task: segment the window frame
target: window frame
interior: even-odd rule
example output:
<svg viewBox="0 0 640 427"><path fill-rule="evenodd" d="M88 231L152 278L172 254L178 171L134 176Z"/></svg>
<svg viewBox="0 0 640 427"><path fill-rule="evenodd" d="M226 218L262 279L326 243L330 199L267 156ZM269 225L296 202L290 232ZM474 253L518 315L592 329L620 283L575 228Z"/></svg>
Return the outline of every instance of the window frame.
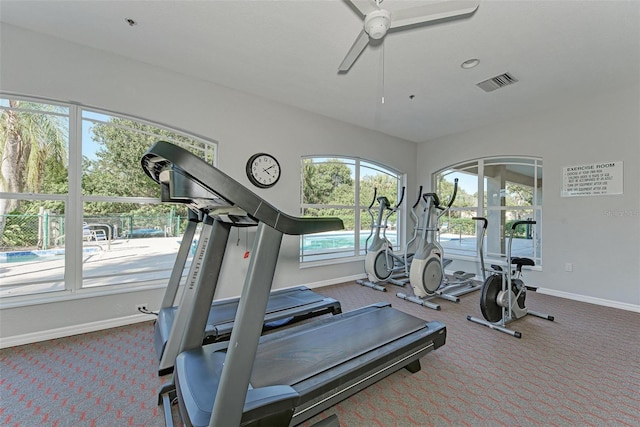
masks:
<svg viewBox="0 0 640 427"><path fill-rule="evenodd" d="M354 215L353 238L353 246L342 249L333 250L329 249L325 252L317 254L305 254L304 247L305 241L309 236L304 235L300 236L299 260L300 268L327 265L338 263L350 262L363 259L366 254L366 239L370 232L370 224L363 224L362 214L366 212L372 200L361 200L361 191L362 169L367 168L389 176L397 181L396 191L399 197L402 187L406 187L406 174L387 165L373 160L354 156L336 155L316 155L301 156L300 201L300 212L304 217L306 209L335 209L352 210ZM352 177L354 182L353 196L354 200L354 205L320 204L314 204L304 203L304 160L318 161L320 163L332 160L344 161L348 165L353 165ZM397 214L397 231L398 245L402 247L405 241L406 211L406 195ZM373 210L375 211L377 204L373 203ZM319 233L314 237L321 237Z"/></svg>
<svg viewBox="0 0 640 427"><path fill-rule="evenodd" d="M82 112L86 112L133 121L197 141L207 148L206 160L216 166L218 162L218 142L206 137L135 116L111 111L77 103L67 103L51 99L21 95L13 93L0 91L0 97L3 101L14 100L59 106L68 109L68 133L67 148L68 162L67 171L68 189L67 193L0 193L0 198L27 200L53 200L65 203L64 220L65 225L64 284L61 289L48 292L23 293L0 297L0 308L7 308L33 304L131 292L162 287L166 286L166 281L158 280L154 283L133 284L129 283L112 284L103 286L84 286L82 254L83 248L82 234L85 203L90 202L162 204L160 198L146 197L112 196L83 194L82 188L83 132L83 120L96 121L84 117ZM13 109L2 104L0 110ZM43 112L36 109L27 109L33 113ZM58 113L45 112L49 114L62 115ZM22 108L15 111L27 111Z"/></svg>
<svg viewBox="0 0 640 427"><path fill-rule="evenodd" d="M544 174L543 160L541 157L517 155L505 155L501 156L493 156L462 161L440 169L432 174L432 190L439 194L439 189L440 176L475 169L477 184L477 197L475 206L459 207L455 202L449 211L454 212L472 211L476 217L483 217L510 212L522 212L531 211L536 224L531 230L532 255L523 255L533 259L535 263L534 269L542 269L543 264L542 249L542 240L543 186L541 181ZM532 205L520 206L498 205L489 205L485 189L486 166L527 166L533 168L533 176L530 177L534 184L532 188ZM501 246L501 252L487 250L487 245L490 232L497 233L493 231L491 218L489 221L485 242L484 253L486 267L492 262L496 263L505 262L507 243L511 230L505 227L507 219L499 225L502 231L498 230L498 236ZM475 246L473 251L468 250L464 253L455 253L443 246L447 258L472 261L477 261L477 247L480 237L478 233L480 224L476 224ZM505 180L505 189L508 182ZM496 162L501 159L504 162Z"/></svg>

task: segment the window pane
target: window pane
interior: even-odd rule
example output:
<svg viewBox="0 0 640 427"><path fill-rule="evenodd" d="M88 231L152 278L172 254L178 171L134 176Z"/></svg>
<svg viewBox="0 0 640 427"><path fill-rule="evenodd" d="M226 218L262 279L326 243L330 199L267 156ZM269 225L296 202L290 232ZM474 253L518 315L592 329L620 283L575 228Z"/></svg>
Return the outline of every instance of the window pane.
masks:
<svg viewBox="0 0 640 427"><path fill-rule="evenodd" d="M487 213L488 222L486 254L495 257L506 258L508 250L508 243L511 232L511 227L515 221L533 219L537 221L537 225L519 225L514 232L514 237L512 247L512 257L526 257L531 258L539 265L541 261L540 256L540 248L539 235L540 221L535 217L540 217L534 211L530 210L489 210Z"/></svg>
<svg viewBox="0 0 640 427"><path fill-rule="evenodd" d="M344 230L304 235L301 238L301 261L315 261L324 259L354 256L355 250L354 209L339 209L329 208L325 209L313 208L305 208L303 211L303 216L319 217L340 217L343 221L345 226Z"/></svg>
<svg viewBox="0 0 640 427"><path fill-rule="evenodd" d="M213 146L202 141L197 141L167 130L133 120L83 110L82 133L82 146L83 160L82 189L84 195L123 196L136 197L159 197L160 187L147 177L140 166L140 159L147 149L160 139L171 142L188 149L206 161L213 164Z"/></svg>
<svg viewBox="0 0 640 427"><path fill-rule="evenodd" d="M485 165L485 192L488 206L533 206L535 190L539 183L536 180L536 167L522 164L495 164L493 165Z"/></svg>
<svg viewBox="0 0 640 427"><path fill-rule="evenodd" d="M459 180L458 195L452 208L440 221L440 242L445 250L445 255L476 256L477 252L475 247L477 228L471 217L477 212L483 212L488 221L487 235L485 241L485 255L489 258L504 260L507 254L507 246L510 227L515 220L534 218L539 222L533 227L529 227L529 236L520 235L525 231L519 229L514 241L514 256L524 256L534 259L537 265L541 265L540 235L542 199L542 160L533 158L501 157L468 162L457 165L435 174L434 179L441 204L446 204L455 178ZM483 188L484 200L478 200L477 190L470 190L477 182L479 176L484 176Z"/></svg>
<svg viewBox="0 0 640 427"><path fill-rule="evenodd" d="M353 206L355 202L354 195L354 164L352 160L336 159L319 159L303 159L302 182L302 204Z"/></svg>
<svg viewBox="0 0 640 427"><path fill-rule="evenodd" d="M386 196L389 200L393 207L398 203L398 180L397 176L381 169L380 167L362 162L360 169L360 206L369 206L373 198L374 192L374 188L377 192L377 197ZM373 206L377 206L377 201Z"/></svg>
<svg viewBox="0 0 640 427"><path fill-rule="evenodd" d="M85 248L91 247L95 249L83 256L83 287L91 287L108 285L166 283L170 275L181 240L181 236L187 223L186 207L161 204L148 204L91 202L85 204L85 210L83 228L83 244Z"/></svg>
<svg viewBox="0 0 640 427"><path fill-rule="evenodd" d="M455 179L458 179L458 187L456 197L453 206L455 208L478 207L478 187L477 164L475 168L468 167L464 169L455 168L438 174L436 178L436 192L440 200L441 206L445 206L450 200L453 194Z"/></svg>
<svg viewBox="0 0 640 427"><path fill-rule="evenodd" d="M395 207L398 196L398 177L383 167L356 159L343 158L339 159L317 157L302 159L302 214L309 216L338 216L344 221L345 231L306 236L301 237L301 261L310 261L364 255L371 222L367 211L355 207L366 208L372 202L375 188L378 196L384 195L390 199ZM393 228L397 227L397 214L388 219ZM389 231L389 239L396 243L396 231ZM377 215L377 201L372 208L372 214ZM356 182L356 171L361 179ZM359 211L359 218L355 217L355 211ZM359 200L355 201L358 194Z"/></svg>
<svg viewBox="0 0 640 427"><path fill-rule="evenodd" d="M0 297L59 291L65 290L64 276L65 264L65 205L63 201L49 200L36 200L14 199L18 206L11 214L5 214L0 217L0 221L3 225L3 231L0 241Z"/></svg>
<svg viewBox="0 0 640 427"><path fill-rule="evenodd" d="M440 220L439 227L440 231L439 236L439 241L444 249L446 255L476 256L477 252L477 241L478 221L471 219L476 215L476 210L449 210Z"/></svg>
<svg viewBox="0 0 640 427"><path fill-rule="evenodd" d="M68 109L60 106L5 99L0 108L0 156L2 160L2 176L0 180L0 192L51 194L66 194L68 190L68 180L69 124ZM9 213L0 206L0 214Z"/></svg>

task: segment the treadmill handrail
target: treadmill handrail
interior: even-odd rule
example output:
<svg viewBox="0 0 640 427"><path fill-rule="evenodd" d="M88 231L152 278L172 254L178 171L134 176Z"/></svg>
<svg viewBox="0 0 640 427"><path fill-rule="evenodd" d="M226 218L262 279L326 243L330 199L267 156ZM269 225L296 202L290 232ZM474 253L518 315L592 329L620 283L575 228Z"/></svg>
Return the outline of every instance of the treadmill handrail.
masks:
<svg viewBox="0 0 640 427"><path fill-rule="evenodd" d="M332 217L318 218L296 217L282 212L215 167L211 165L185 149L164 141L158 141L144 154L141 160L142 168L148 176L163 187L167 187L167 180L175 174L166 172L174 171L183 176L194 181L198 186L211 193L212 198L208 200L210 205L225 208L237 207L244 211L251 217L285 234L298 235L345 229L341 219ZM181 203L201 205L202 194L200 192L192 198L173 198L172 201Z"/></svg>

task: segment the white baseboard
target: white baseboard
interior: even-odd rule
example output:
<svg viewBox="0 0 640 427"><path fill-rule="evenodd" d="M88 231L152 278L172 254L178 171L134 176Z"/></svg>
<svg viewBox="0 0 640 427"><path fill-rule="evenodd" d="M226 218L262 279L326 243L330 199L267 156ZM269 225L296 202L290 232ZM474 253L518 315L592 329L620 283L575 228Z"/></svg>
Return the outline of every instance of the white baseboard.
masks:
<svg viewBox="0 0 640 427"><path fill-rule="evenodd" d="M537 288L536 292L543 294L589 303L609 307L630 311L640 313L640 306L632 304L592 297L571 293L549 289L543 288Z"/></svg>
<svg viewBox="0 0 640 427"><path fill-rule="evenodd" d="M81 324L30 333L14 336L0 338L0 349L5 348L65 337L85 333L91 332L153 320L154 316L146 314L136 314L129 316Z"/></svg>

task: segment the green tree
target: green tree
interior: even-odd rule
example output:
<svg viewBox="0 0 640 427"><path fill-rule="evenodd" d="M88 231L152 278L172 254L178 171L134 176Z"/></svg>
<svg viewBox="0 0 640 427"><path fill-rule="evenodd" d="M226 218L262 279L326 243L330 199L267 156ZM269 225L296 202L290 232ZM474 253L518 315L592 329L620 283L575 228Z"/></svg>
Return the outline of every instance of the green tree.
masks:
<svg viewBox="0 0 640 427"><path fill-rule="evenodd" d="M366 175L361 179L360 188L360 206L369 206L369 205L373 199L374 189L376 193L376 197L385 196L387 197L392 205L397 204L398 198L398 182L395 177L385 174L377 174L375 175Z"/></svg>
<svg viewBox="0 0 640 427"><path fill-rule="evenodd" d="M14 193L35 192L33 193L66 191L67 179L67 162L68 132L66 123L57 116L45 113L57 111L57 106L29 103L16 100L9 100L9 109L3 109L0 115L0 192ZM20 209L20 200L3 198L0 202L0 239L1 241L6 221L6 214Z"/></svg>
<svg viewBox="0 0 640 427"><path fill-rule="evenodd" d="M507 206L533 206L533 188L529 186L507 182L506 187L506 200Z"/></svg>
<svg viewBox="0 0 640 427"><path fill-rule="evenodd" d="M155 134L156 128L139 122L113 117L109 124L97 124L93 126L92 131L93 142L99 145L95 159L83 158L83 176L82 183L83 193L89 195L152 197L159 197L159 186L147 177L142 170L140 160L147 149L161 137Z"/></svg>
<svg viewBox="0 0 640 427"><path fill-rule="evenodd" d="M347 165L341 161L336 159L330 159L322 163L314 163L309 159L303 159L303 203L308 204L334 204L353 205L353 180L351 176L351 171Z"/></svg>

